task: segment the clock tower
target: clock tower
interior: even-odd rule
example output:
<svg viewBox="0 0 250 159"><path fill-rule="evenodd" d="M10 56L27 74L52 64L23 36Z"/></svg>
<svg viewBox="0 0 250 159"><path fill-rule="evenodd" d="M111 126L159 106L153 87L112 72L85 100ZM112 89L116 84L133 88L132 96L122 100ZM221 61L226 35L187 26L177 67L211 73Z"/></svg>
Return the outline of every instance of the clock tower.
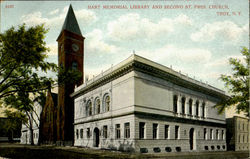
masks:
<svg viewBox="0 0 250 159"><path fill-rule="evenodd" d="M74 133L74 129L73 125L74 119L74 104L73 100L69 95L74 92L75 85L81 85L83 82L83 69L84 47L84 39L85 39L82 35L74 13L72 6L70 4L62 29L58 38L57 37L58 47L58 65L67 69L71 68L77 69L82 73L82 77L77 83L73 84L64 84L63 86L59 86L58 93L57 119L56 123L57 131L57 144L69 145L73 145Z"/></svg>

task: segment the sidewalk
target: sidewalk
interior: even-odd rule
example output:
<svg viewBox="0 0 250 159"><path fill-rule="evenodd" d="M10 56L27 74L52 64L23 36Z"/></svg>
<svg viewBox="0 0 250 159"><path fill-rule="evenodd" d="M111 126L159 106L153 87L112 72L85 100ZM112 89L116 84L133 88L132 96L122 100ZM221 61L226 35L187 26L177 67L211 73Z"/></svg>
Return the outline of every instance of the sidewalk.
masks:
<svg viewBox="0 0 250 159"><path fill-rule="evenodd" d="M117 151L105 150L94 149L86 148L72 147L50 146L36 146L26 145L7 143L0 143L0 156L8 158L18 158L29 159L33 158L40 159L62 159L66 158L75 159L109 159L107 158L114 159L171 159L248 159L248 152L235 152L231 151L225 152L192 152L170 153L149 154L131 153L125 153Z"/></svg>

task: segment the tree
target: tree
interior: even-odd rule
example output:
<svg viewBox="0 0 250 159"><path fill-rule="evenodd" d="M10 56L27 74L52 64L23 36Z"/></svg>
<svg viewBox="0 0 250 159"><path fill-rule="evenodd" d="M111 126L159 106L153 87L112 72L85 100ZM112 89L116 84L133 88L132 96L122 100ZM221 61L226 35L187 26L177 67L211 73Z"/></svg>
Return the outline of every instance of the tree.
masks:
<svg viewBox="0 0 250 159"><path fill-rule="evenodd" d="M30 130L31 145L33 142L33 120L38 127L38 125L34 119L34 114L39 120L40 114L36 114L34 110L34 103L38 101L43 107L45 99L45 94L46 90L52 86L62 85L62 84L71 82L75 82L79 80L82 74L79 71L71 69L58 68L57 64L46 62L47 55L46 52L49 51L44 40L47 31L42 24L34 27L27 28L24 23L16 29L12 27L0 35L0 102L4 102L4 105L7 107L13 108L19 112L25 114L28 119L27 121L23 120ZM52 78L47 76L48 71L52 71L52 73L58 74L58 80Z"/></svg>
<svg viewBox="0 0 250 159"><path fill-rule="evenodd" d="M249 49L245 47L243 47L241 51L242 56L243 54L244 62L236 58L231 58L230 57L229 62L232 67L233 72L232 75L221 75L220 79L224 82L225 82L225 87L230 91L228 92L232 94L229 98L225 99L217 105L215 106L219 109L219 113L222 113L227 108L231 106L235 106L238 113L242 112L246 113L247 116L249 116L249 59L250 61L249 53Z"/></svg>

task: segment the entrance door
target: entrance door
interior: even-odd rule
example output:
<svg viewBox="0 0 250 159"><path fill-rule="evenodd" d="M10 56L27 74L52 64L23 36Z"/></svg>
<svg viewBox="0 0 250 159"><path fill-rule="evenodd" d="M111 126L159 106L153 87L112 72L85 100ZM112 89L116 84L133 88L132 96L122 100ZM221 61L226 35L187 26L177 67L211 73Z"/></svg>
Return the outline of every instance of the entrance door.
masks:
<svg viewBox="0 0 250 159"><path fill-rule="evenodd" d="M189 134L189 138L190 150L194 150L194 128L191 128Z"/></svg>
<svg viewBox="0 0 250 159"><path fill-rule="evenodd" d="M96 128L94 130L94 147L99 147L99 130L100 129Z"/></svg>

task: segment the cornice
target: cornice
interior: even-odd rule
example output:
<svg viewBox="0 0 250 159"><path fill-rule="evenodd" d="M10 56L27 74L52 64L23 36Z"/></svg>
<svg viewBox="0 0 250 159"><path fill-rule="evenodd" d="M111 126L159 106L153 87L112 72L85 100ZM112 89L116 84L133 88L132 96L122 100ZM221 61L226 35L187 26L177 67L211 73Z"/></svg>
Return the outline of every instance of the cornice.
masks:
<svg viewBox="0 0 250 159"><path fill-rule="evenodd" d="M71 97L77 97L81 94L87 93L88 92L118 78L134 70L140 72L151 75L155 77L160 78L179 86L206 94L217 98L225 98L229 97L227 96L220 90L211 86L210 86L203 84L195 83L193 79L188 80L187 77L183 78L184 75L180 74L179 75L175 75L175 74L155 67L145 63L138 61L135 58L127 63L120 67L101 77L96 79L92 79L93 81L88 84L88 83L79 90L78 90L71 94Z"/></svg>

